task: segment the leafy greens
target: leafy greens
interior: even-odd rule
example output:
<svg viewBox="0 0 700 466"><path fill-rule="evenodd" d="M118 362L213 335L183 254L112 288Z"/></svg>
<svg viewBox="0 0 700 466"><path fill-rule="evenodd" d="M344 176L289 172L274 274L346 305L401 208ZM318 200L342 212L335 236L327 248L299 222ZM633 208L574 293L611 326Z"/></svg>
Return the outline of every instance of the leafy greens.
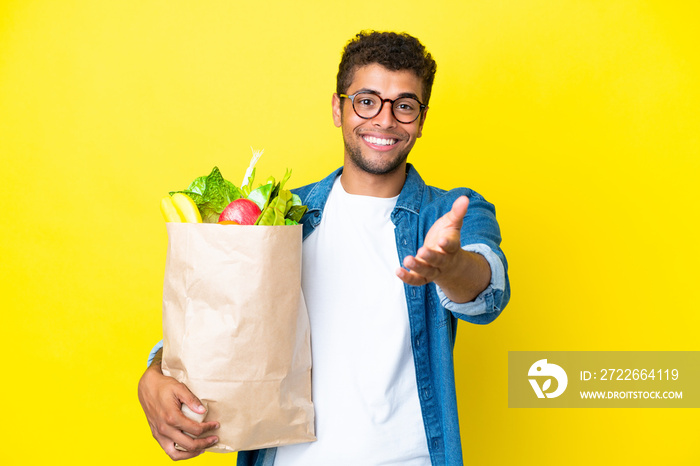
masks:
<svg viewBox="0 0 700 466"><path fill-rule="evenodd" d="M221 212L234 200L244 197L242 191L231 182L224 179L218 167L214 167L211 173L207 176L202 176L197 178L190 184L186 190L170 192L170 195L179 192L186 194L194 201L200 211L202 217L202 221L206 223L217 223Z"/></svg>

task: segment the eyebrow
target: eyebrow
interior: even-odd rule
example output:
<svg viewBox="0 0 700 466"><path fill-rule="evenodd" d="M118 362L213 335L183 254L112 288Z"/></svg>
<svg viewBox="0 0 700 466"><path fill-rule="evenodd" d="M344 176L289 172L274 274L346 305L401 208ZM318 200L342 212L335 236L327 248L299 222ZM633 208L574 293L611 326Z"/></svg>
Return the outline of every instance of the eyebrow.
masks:
<svg viewBox="0 0 700 466"><path fill-rule="evenodd" d="M405 98L412 98L420 102L420 100L416 94L409 92L404 92L399 94L396 98L396 99ZM354 94L361 93L368 93L376 95L381 97L381 93L373 89L367 88L363 88L354 92Z"/></svg>

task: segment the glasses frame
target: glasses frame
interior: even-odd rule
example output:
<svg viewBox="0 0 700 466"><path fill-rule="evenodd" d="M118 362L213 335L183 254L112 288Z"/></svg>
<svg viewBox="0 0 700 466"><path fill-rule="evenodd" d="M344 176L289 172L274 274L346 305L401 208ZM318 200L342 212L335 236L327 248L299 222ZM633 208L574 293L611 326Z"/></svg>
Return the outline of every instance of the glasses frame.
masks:
<svg viewBox="0 0 700 466"><path fill-rule="evenodd" d="M394 102L403 99L407 97L399 97L395 99L382 99L378 94L364 90L362 90L351 95L343 94L339 94L339 97L343 98L347 98L351 101L353 110L358 117L368 120L374 118L380 114L383 108L385 102L389 102L392 115L397 122L404 124L410 124L419 119L427 106L414 97L408 97L417 101L421 107L418 114L413 120L406 122L399 119L394 112ZM368 94L377 96L381 102L380 106L376 114L370 117L365 117L359 114L355 107L354 98L360 94Z"/></svg>

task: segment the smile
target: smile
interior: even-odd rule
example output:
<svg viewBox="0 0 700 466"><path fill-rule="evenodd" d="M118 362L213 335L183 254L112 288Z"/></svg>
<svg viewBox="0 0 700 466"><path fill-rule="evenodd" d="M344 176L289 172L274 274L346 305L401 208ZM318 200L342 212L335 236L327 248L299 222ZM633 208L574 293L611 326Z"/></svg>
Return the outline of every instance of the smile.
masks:
<svg viewBox="0 0 700 466"><path fill-rule="evenodd" d="M369 143L380 146L387 146L395 144L398 141L395 139L389 139L379 138L371 136L362 136L363 139Z"/></svg>

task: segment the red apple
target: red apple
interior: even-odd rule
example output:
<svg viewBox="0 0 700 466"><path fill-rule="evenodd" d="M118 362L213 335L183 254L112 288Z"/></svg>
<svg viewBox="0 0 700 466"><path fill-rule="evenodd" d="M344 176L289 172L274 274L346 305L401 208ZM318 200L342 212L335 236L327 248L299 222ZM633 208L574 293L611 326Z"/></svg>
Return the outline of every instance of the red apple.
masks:
<svg viewBox="0 0 700 466"><path fill-rule="evenodd" d="M230 203L222 212L218 220L219 222L226 221L234 221L241 225L254 225L261 212L260 208L251 200L240 198Z"/></svg>

